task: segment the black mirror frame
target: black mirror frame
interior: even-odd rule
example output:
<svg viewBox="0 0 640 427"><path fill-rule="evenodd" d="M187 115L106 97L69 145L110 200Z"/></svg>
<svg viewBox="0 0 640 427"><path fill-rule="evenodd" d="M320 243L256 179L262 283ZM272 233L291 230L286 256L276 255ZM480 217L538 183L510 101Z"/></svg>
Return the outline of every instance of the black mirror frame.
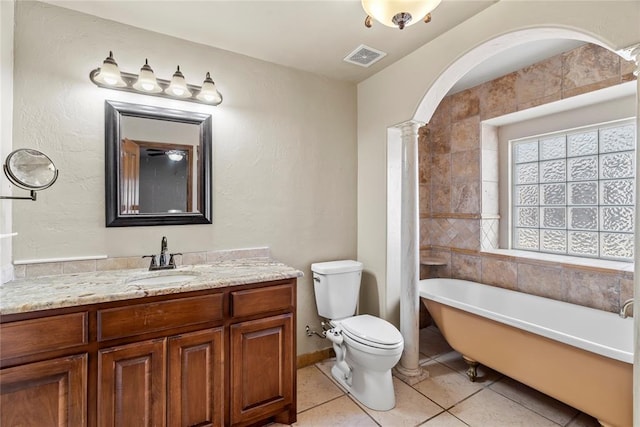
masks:
<svg viewBox="0 0 640 427"><path fill-rule="evenodd" d="M106 227L141 226L204 224L212 224L212 117L208 114L162 108L107 100L105 104L105 173ZM202 154L198 159L198 206L202 208L202 212L192 212L164 214L121 214L119 209L120 203L120 188L119 184L120 170L120 125L122 116L164 120L198 125L200 137L199 146Z"/></svg>

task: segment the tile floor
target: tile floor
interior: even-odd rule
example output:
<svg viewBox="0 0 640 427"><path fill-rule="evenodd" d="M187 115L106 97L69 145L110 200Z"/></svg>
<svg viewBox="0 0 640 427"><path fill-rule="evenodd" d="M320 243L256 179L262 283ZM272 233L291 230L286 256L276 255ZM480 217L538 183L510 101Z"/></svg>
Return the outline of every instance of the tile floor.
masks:
<svg viewBox="0 0 640 427"><path fill-rule="evenodd" d="M298 370L298 413L296 426L336 427L341 426L374 426L393 427L414 426L437 427L510 427L514 426L533 427L596 427L600 424L591 417L501 374L481 366L478 371L479 379L473 384L465 376L466 366L459 353L450 348L436 328L430 327L420 330L420 340L421 364L429 371L430 377L414 386L410 386L394 377L396 408L385 412L375 411L361 405L344 392L331 377L332 359Z"/></svg>

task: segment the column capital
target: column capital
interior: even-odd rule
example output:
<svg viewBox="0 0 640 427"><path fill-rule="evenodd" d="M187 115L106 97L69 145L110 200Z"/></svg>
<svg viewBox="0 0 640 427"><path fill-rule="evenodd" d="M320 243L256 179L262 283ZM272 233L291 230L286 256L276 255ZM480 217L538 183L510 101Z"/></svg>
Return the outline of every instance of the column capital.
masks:
<svg viewBox="0 0 640 427"><path fill-rule="evenodd" d="M636 44L632 45L622 49L618 50L617 53L627 61L633 61L636 66L634 73L637 77L640 73L640 43Z"/></svg>
<svg viewBox="0 0 640 427"><path fill-rule="evenodd" d="M415 120L409 120L407 121L393 126L393 127L400 130L404 141L407 138L417 138L419 135L419 129L425 124Z"/></svg>

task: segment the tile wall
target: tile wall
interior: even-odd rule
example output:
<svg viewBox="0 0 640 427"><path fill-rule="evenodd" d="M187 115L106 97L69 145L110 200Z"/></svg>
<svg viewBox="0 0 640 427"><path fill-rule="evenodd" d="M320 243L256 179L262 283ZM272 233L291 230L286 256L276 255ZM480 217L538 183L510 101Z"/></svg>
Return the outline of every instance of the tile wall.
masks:
<svg viewBox="0 0 640 427"><path fill-rule="evenodd" d="M494 138L482 135L481 122L488 119L633 80L633 63L622 60L618 55L596 45L587 44L480 85L444 98L436 110L429 124L421 129L419 134L420 236L422 257L438 257L446 265L423 267L422 276L450 277L468 279L610 311L618 311L622 302L633 295L633 275L630 269L585 267L507 255L481 252L481 248L494 247L497 241L497 165L486 160L497 157L488 151L497 149Z"/></svg>

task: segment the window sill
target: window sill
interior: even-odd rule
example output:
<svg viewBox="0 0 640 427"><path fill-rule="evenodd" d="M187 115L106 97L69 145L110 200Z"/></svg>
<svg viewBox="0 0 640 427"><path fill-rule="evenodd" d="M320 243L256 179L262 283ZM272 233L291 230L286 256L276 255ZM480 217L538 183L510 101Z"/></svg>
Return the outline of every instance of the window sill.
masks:
<svg viewBox="0 0 640 427"><path fill-rule="evenodd" d="M627 262L578 257L526 251L509 249L486 249L481 251L482 253L491 254L517 258L526 261L539 261L547 263L561 264L571 267L578 267L619 272L634 272L634 262Z"/></svg>

